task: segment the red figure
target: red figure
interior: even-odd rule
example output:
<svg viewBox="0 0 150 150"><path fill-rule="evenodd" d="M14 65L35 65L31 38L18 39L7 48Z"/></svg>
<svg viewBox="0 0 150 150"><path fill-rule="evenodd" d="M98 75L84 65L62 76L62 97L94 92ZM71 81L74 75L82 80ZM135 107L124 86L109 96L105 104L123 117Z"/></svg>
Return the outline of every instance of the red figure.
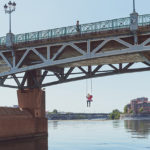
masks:
<svg viewBox="0 0 150 150"><path fill-rule="evenodd" d="M87 107L90 107L91 106L91 102L94 100L92 100L93 96L89 94L86 96L87 100Z"/></svg>

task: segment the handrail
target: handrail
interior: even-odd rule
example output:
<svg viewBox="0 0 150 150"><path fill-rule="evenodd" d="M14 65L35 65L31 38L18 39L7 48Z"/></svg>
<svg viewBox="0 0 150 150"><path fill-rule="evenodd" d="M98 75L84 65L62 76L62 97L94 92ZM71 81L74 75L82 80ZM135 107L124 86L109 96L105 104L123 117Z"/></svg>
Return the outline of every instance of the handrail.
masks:
<svg viewBox="0 0 150 150"><path fill-rule="evenodd" d="M38 40L48 39L58 37L70 35L74 35L79 33L81 34L95 32L101 31L105 31L117 29L124 28L129 28L130 26L130 17L125 17L127 18L122 18L110 20L103 21L92 23L85 24L79 25L79 31L78 31L76 26L71 26L59 28L52 29L40 31L27 33L21 34L19 34L15 35L15 39L14 43L16 44L26 42ZM150 25L150 14L145 14L147 15L139 15L138 18L138 26L141 26ZM6 37L0 37L0 45L5 45L6 41Z"/></svg>

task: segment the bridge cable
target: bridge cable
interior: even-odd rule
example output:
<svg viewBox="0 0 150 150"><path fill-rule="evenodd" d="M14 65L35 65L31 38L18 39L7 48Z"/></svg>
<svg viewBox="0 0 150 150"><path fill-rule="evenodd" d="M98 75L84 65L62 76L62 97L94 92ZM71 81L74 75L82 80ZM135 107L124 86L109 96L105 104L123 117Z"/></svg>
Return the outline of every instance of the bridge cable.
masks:
<svg viewBox="0 0 150 150"><path fill-rule="evenodd" d="M86 78L86 97L88 93L88 80Z"/></svg>
<svg viewBox="0 0 150 150"><path fill-rule="evenodd" d="M92 77L91 79L91 96L93 92L92 80Z"/></svg>
<svg viewBox="0 0 150 150"><path fill-rule="evenodd" d="M90 52L90 56L88 62L89 62L88 67L88 76L86 78L86 97L89 96L90 96L88 99L87 103L87 107L90 107L91 104L90 104L92 100L93 94L92 96L93 91L92 80L92 69L91 56L91 50ZM90 81L90 85L88 88L88 81ZM91 79L88 79L89 78Z"/></svg>
<svg viewBox="0 0 150 150"><path fill-rule="evenodd" d="M90 74L91 86L91 96L92 94L93 90L92 87L93 89L92 84L93 84L92 81L92 68L91 55L91 49L90 51Z"/></svg>
<svg viewBox="0 0 150 150"><path fill-rule="evenodd" d="M86 95L90 92L92 95L93 91L93 84L92 86L93 82L91 77L90 82L90 91L89 88L88 83L88 79L86 79Z"/></svg>
<svg viewBox="0 0 150 150"><path fill-rule="evenodd" d="M90 82L90 91L89 89L89 85L88 81L90 80L86 79L86 95L90 92L92 95L93 91L93 87L92 82L93 82L91 77Z"/></svg>

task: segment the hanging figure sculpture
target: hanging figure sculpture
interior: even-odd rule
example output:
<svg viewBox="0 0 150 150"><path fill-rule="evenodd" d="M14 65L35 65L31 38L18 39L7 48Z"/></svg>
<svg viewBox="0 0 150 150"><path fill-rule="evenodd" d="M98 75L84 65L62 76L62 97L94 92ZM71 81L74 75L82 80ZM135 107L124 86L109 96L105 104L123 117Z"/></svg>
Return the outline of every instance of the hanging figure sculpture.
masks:
<svg viewBox="0 0 150 150"><path fill-rule="evenodd" d="M93 96L88 93L86 97L87 99L87 107L90 107L91 106L91 102L94 100L92 100Z"/></svg>

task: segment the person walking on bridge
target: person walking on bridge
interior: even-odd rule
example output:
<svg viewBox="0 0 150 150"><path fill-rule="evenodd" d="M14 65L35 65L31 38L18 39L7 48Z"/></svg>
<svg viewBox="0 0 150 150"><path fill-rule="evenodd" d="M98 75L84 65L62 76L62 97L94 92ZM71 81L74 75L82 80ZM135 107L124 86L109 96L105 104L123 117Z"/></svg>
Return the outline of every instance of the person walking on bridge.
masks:
<svg viewBox="0 0 150 150"><path fill-rule="evenodd" d="M80 27L79 20L77 20L76 25L76 30L79 34L80 32Z"/></svg>

